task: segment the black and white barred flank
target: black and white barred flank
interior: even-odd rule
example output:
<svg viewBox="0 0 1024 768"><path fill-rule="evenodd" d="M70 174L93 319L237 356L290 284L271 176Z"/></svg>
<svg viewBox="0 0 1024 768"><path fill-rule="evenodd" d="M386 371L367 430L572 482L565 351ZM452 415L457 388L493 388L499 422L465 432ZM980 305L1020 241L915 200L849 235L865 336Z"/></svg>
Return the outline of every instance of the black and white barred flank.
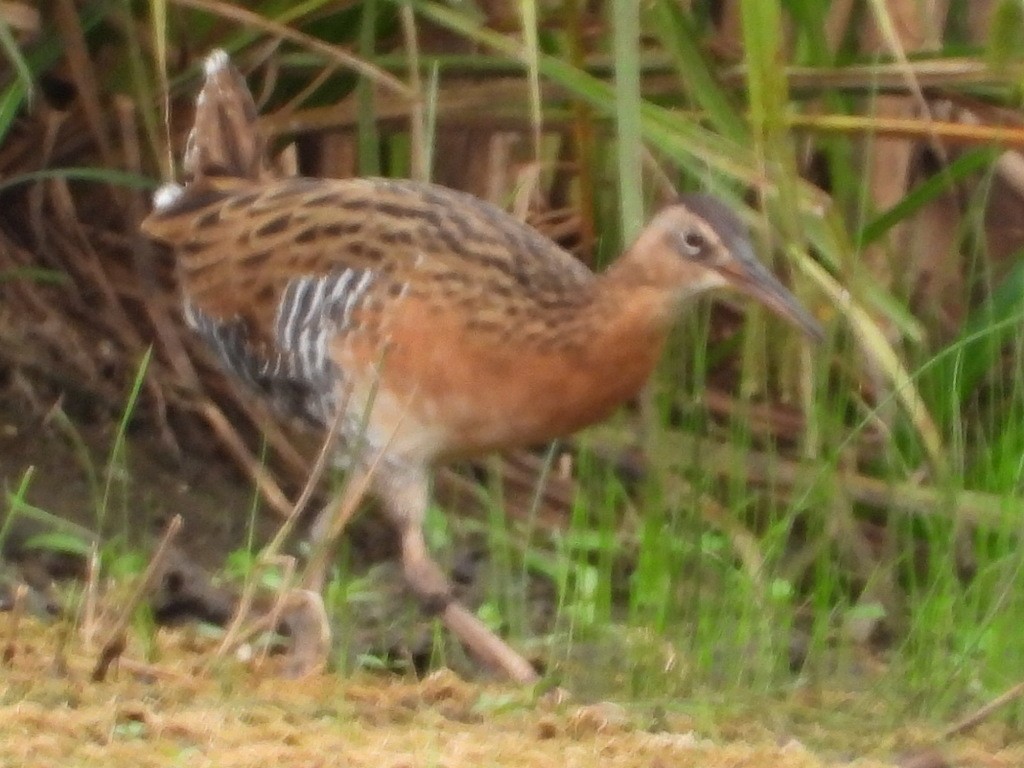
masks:
<svg viewBox="0 0 1024 768"><path fill-rule="evenodd" d="M365 299L374 279L371 270L349 268L324 275L295 277L285 287L276 313L273 346L265 350L256 344L245 320L239 317L224 321L213 318L186 298L184 310L186 323L199 334L215 353L227 371L269 398L281 412L296 414L314 426L327 426L332 418L342 374L328 354L331 339L357 329L353 321L355 312Z"/></svg>

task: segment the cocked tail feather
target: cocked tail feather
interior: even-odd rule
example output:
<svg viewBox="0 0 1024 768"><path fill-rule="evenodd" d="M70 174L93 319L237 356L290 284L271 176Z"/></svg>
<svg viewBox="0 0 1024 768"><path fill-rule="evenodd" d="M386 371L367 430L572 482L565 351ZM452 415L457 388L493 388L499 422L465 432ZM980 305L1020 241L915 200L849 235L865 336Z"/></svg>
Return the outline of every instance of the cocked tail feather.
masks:
<svg viewBox="0 0 1024 768"><path fill-rule="evenodd" d="M187 141L183 164L186 174L196 180L206 177L225 177L256 180L267 177L264 139L257 127L258 113L250 92L244 79L223 50L216 50L209 54L204 63L205 82L197 97L195 120Z"/></svg>

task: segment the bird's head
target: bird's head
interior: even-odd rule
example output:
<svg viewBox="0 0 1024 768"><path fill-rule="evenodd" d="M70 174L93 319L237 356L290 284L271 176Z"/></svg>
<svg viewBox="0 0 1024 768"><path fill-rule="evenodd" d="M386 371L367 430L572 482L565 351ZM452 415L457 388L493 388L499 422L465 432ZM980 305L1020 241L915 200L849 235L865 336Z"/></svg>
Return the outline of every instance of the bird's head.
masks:
<svg viewBox="0 0 1024 768"><path fill-rule="evenodd" d="M625 257L622 267L630 270L645 283L669 291L676 302L710 289L724 287L734 289L762 303L778 315L790 322L815 341L820 341L824 336L821 326L769 270L757 259L746 228L735 213L717 198L704 194L686 194L659 212L642 232Z"/></svg>

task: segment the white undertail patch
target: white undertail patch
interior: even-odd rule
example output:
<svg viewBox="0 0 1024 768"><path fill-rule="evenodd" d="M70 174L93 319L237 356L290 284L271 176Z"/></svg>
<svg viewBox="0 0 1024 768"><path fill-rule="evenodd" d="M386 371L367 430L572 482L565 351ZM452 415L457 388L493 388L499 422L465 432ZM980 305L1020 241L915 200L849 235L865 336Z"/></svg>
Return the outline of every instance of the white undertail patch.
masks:
<svg viewBox="0 0 1024 768"><path fill-rule="evenodd" d="M203 65L205 76L209 78L214 76L219 72L223 70L229 65L230 59L227 53L222 49L215 49L209 53L204 61Z"/></svg>
<svg viewBox="0 0 1024 768"><path fill-rule="evenodd" d="M181 197L185 190L183 186L173 182L169 182L162 185L153 193L153 205L156 211L165 210L173 206Z"/></svg>

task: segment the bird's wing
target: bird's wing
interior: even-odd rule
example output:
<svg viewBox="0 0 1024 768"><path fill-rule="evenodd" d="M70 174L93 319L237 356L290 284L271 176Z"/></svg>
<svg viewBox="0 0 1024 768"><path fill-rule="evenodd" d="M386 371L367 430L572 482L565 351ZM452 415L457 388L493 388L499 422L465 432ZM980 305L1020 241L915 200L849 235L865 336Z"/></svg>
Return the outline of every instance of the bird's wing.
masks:
<svg viewBox="0 0 1024 768"><path fill-rule="evenodd" d="M141 227L146 234L175 248L189 322L206 338L232 371L248 380L285 376L297 380L314 380L327 369L326 344L348 334L383 335L382 326L406 304L434 314L458 313L464 323L486 333L529 318L538 309L558 312L593 280L593 274L563 249L496 207L471 196L431 184L379 179L334 180L297 178L255 182L224 178L207 178L165 195Z"/></svg>
<svg viewBox="0 0 1024 768"><path fill-rule="evenodd" d="M469 195L430 184L379 179L336 180L293 178L256 183L232 179L211 180L189 187L154 210L141 227L148 236L176 248L184 293L196 308L216 319L244 318L266 341L274 340L273 326L291 285L310 280L340 281L348 273L359 277L352 286L371 281L374 303L381 312L398 296L412 295L423 301L460 304L469 313L488 314L488 306L510 301L535 301L541 305L554 304L593 278L592 273L563 249L499 209Z"/></svg>

